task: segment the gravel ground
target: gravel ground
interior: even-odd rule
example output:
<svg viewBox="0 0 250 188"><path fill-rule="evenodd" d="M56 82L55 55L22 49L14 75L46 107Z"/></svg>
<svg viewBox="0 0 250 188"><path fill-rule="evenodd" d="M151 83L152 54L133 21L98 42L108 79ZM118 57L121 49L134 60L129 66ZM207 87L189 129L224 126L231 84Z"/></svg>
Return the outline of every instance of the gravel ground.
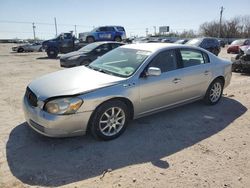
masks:
<svg viewBox="0 0 250 188"><path fill-rule="evenodd" d="M201 102L190 104L133 121L123 135L117 139L108 142L98 141L89 136L55 139L42 136L30 129L25 122L21 105L22 98L28 83L41 75L61 69L58 60L47 59L45 53L24 53L20 54L10 52L11 44L0 44L0 149L0 187L17 187L44 186L55 187L59 186L72 187L145 187L154 188L167 187L221 187L246 188L250 187L250 114L248 110L250 106L250 75L244 74L233 74L231 84L224 92L224 96L218 105L212 106L207 106ZM230 59L230 55L226 54L224 48L219 56Z"/></svg>

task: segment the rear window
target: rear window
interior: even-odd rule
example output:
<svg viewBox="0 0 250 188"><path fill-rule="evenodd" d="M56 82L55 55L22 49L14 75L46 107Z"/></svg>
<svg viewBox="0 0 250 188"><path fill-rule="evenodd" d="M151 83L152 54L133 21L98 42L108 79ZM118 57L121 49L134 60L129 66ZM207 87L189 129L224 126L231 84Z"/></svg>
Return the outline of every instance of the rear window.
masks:
<svg viewBox="0 0 250 188"><path fill-rule="evenodd" d="M116 27L118 31L123 31L124 33L125 29L122 27Z"/></svg>

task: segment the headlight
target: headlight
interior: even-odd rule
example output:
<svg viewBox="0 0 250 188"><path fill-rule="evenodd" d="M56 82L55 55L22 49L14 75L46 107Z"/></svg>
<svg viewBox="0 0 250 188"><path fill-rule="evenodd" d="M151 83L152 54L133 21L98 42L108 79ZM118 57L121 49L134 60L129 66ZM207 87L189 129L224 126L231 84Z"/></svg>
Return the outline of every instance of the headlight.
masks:
<svg viewBox="0 0 250 188"><path fill-rule="evenodd" d="M79 98L75 97L71 97L73 98L61 98L53 100L50 101L45 104L44 109L47 112L52 114L65 115L72 114L76 112L81 106L83 102L83 100Z"/></svg>
<svg viewBox="0 0 250 188"><path fill-rule="evenodd" d="M75 60L81 57L79 56L81 55L77 55L75 56L69 57L68 60Z"/></svg>

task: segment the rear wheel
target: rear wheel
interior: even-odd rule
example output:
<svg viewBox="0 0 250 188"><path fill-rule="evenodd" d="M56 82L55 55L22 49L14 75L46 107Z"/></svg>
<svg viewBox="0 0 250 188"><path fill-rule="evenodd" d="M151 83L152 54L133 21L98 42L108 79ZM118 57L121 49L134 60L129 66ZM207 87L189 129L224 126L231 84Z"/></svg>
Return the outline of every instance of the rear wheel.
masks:
<svg viewBox="0 0 250 188"><path fill-rule="evenodd" d="M210 84L209 88L208 88L204 99L207 104L213 105L217 103L218 103L221 98L223 91L223 89L224 85L222 80L220 79L216 79Z"/></svg>
<svg viewBox="0 0 250 188"><path fill-rule="evenodd" d="M49 48L47 51L47 56L50 58L56 58L58 54L58 50L55 48Z"/></svg>
<svg viewBox="0 0 250 188"><path fill-rule="evenodd" d="M127 106L122 102L118 100L112 100L114 101L110 101L106 102L96 109L92 118L90 130L93 136L100 139L105 140L110 140L118 137L125 131L129 117L128 112Z"/></svg>
<svg viewBox="0 0 250 188"><path fill-rule="evenodd" d="M95 41L93 37L92 36L88 36L90 37L87 37L87 43L93 43Z"/></svg>

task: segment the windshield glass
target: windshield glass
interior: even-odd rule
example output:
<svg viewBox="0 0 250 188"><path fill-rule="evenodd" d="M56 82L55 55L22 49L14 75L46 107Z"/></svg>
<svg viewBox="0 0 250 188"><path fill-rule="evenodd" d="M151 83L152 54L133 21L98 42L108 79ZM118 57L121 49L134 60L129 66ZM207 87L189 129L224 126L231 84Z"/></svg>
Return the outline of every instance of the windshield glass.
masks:
<svg viewBox="0 0 250 188"><path fill-rule="evenodd" d="M200 44L202 40L200 39L192 39L185 44L187 44L196 46L200 46L198 45Z"/></svg>
<svg viewBox="0 0 250 188"><path fill-rule="evenodd" d="M89 52L93 50L94 49L100 45L97 43L92 43L90 44L89 44L79 49L78 51L83 52Z"/></svg>
<svg viewBox="0 0 250 188"><path fill-rule="evenodd" d="M232 42L232 45L243 45L245 40L236 40Z"/></svg>
<svg viewBox="0 0 250 188"><path fill-rule="evenodd" d="M151 52L141 50L124 48L116 48L90 64L89 67L90 68L97 70L101 72L105 72L105 73L114 75L122 77L128 77L132 75L144 61L151 53Z"/></svg>

